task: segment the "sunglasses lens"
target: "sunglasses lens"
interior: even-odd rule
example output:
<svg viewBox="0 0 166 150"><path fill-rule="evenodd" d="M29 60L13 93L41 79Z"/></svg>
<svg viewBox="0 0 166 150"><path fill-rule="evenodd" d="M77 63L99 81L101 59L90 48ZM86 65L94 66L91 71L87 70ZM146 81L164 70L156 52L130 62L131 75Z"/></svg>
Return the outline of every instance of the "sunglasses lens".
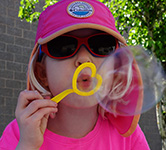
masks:
<svg viewBox="0 0 166 150"><path fill-rule="evenodd" d="M116 47L116 41L114 37L110 35L97 35L95 36L94 36L88 39L88 43L90 48L93 53L98 55L101 56L108 55L112 53L112 51L113 53Z"/></svg>
<svg viewBox="0 0 166 150"><path fill-rule="evenodd" d="M70 56L74 54L77 46L77 40L75 38L64 36L60 36L47 43L48 50L51 56L56 57L66 57Z"/></svg>

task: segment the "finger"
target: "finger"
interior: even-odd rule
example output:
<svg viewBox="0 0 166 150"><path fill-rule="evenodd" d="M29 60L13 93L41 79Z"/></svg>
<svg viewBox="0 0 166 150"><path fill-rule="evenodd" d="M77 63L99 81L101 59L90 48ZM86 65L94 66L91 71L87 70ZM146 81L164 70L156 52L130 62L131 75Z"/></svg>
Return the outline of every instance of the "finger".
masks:
<svg viewBox="0 0 166 150"><path fill-rule="evenodd" d="M43 100L35 100L30 103L24 110L24 114L27 118L28 117L32 115L38 111L38 110L43 108L52 107L56 108L57 106L58 105L54 102L50 100L46 100L42 99Z"/></svg>
<svg viewBox="0 0 166 150"><path fill-rule="evenodd" d="M31 91L26 90L22 91L19 95L17 104L16 108L15 113L16 118L19 118L21 114L22 117L22 112L27 106L27 105L35 99L43 99L43 97L36 91Z"/></svg>
<svg viewBox="0 0 166 150"><path fill-rule="evenodd" d="M56 114L57 113L50 113L50 116L49 114L50 118L54 119Z"/></svg>
<svg viewBox="0 0 166 150"><path fill-rule="evenodd" d="M54 112L55 114L58 110L58 109L54 107L48 107L46 108L42 108L40 109L29 118L32 122L40 122L43 118L45 115L49 114Z"/></svg>
<svg viewBox="0 0 166 150"><path fill-rule="evenodd" d="M25 90L21 92L19 96L18 101L17 107L20 109L24 109L30 102L36 99L43 99L43 98L39 93L38 91L31 91Z"/></svg>
<svg viewBox="0 0 166 150"><path fill-rule="evenodd" d="M47 95L42 97L44 97L44 99L49 99L50 101L51 97L52 96Z"/></svg>
<svg viewBox="0 0 166 150"><path fill-rule="evenodd" d="M49 116L49 114L48 114L44 115L45 116L41 119L41 123L40 126L42 134L44 134L45 130L46 129Z"/></svg>

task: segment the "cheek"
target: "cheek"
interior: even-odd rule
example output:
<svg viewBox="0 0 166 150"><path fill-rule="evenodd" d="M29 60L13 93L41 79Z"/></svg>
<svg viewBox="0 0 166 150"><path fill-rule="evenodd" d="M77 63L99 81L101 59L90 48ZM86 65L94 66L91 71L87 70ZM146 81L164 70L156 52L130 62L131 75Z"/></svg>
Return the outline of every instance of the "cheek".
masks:
<svg viewBox="0 0 166 150"><path fill-rule="evenodd" d="M96 66L98 72L99 67L100 69L103 63L106 59L107 58L97 58L95 62L94 62Z"/></svg>
<svg viewBox="0 0 166 150"><path fill-rule="evenodd" d="M69 66L65 66L68 64L61 62L57 62L54 60L52 61L47 61L46 66L46 72L48 83L49 88L53 96L54 96L63 91L72 87L72 72L70 67Z"/></svg>

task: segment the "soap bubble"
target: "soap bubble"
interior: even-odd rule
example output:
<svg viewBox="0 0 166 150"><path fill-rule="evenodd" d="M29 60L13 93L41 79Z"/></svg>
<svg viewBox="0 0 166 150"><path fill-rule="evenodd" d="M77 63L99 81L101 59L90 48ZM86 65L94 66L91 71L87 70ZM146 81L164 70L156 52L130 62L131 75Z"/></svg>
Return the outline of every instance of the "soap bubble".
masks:
<svg viewBox="0 0 166 150"><path fill-rule="evenodd" d="M108 57L106 59L99 69L97 73L101 75L103 80L102 85L99 90L96 94L99 104L107 111L115 115L128 116L139 114L147 111L156 105L160 100L164 90L166 86L166 83L164 71L160 63L155 56L144 49L140 46L133 46L129 47L124 47L119 49Z"/></svg>

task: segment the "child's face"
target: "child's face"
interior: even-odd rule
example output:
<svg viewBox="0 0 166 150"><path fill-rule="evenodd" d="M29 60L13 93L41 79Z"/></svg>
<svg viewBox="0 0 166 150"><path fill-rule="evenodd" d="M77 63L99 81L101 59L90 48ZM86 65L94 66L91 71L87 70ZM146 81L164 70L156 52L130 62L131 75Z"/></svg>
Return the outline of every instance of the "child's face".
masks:
<svg viewBox="0 0 166 150"><path fill-rule="evenodd" d="M98 69L104 60L104 58L96 57L92 56L84 46L81 46L79 50L75 56L67 59L59 60L51 58L47 56L46 56L45 60L46 74L49 88L53 96L57 95L58 94L67 89L72 89L72 78L75 71L78 66L83 63L88 62L92 62L96 67ZM94 99L94 96L87 97L83 97L76 94L70 94L60 102L69 105L73 107L88 107L97 104L96 100L91 100ZM91 90L93 88L90 80L88 77L92 74L89 68L83 70L82 75L80 78L82 78L81 82L79 82L77 86L85 91ZM67 34L73 35L79 37L86 37L93 34L98 33L99 31L91 29L79 29L81 30L76 30L69 33ZM85 78L88 78L86 81L85 82Z"/></svg>

